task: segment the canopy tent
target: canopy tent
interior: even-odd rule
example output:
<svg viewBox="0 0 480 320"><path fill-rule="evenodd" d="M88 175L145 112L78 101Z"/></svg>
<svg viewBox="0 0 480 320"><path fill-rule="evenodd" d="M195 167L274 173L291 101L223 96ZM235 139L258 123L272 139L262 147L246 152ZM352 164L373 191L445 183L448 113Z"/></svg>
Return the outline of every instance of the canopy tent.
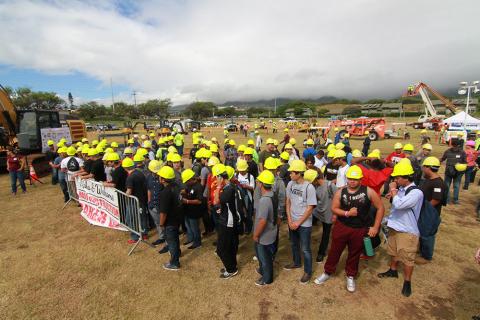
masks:
<svg viewBox="0 0 480 320"><path fill-rule="evenodd" d="M444 124L448 124L449 126L449 130L463 130L465 129L469 131L472 130L480 130L480 119L475 118L472 116L463 111L462 111L444 120L443 121Z"/></svg>

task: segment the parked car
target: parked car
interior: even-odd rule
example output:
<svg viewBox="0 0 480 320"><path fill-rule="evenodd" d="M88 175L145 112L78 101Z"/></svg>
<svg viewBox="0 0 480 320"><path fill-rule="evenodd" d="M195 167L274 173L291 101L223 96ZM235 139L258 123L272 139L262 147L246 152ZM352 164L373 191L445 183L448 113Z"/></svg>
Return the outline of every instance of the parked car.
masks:
<svg viewBox="0 0 480 320"><path fill-rule="evenodd" d="M204 123L203 121L203 126L208 127L213 127L218 125L218 123L211 121L205 121Z"/></svg>
<svg viewBox="0 0 480 320"><path fill-rule="evenodd" d="M237 124L233 123L230 123L226 125L225 124L224 129L230 131L234 131L234 132L238 131L238 127Z"/></svg>

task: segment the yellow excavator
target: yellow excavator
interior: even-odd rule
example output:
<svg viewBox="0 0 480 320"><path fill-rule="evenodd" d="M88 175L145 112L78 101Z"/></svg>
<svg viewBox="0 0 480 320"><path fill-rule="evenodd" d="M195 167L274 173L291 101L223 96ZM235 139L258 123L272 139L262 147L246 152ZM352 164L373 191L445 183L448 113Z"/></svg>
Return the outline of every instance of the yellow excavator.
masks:
<svg viewBox="0 0 480 320"><path fill-rule="evenodd" d="M7 91L0 84L0 169L6 168L6 149L10 146L19 149L21 153L29 157L31 162L34 166L38 165L44 167L46 164L41 164L45 159L42 153L42 148L41 129L46 128L58 128L68 125L71 137L73 143L79 141L86 136L86 129L84 121L76 119L68 114L64 114L56 110L41 110L37 109L31 110L20 110L15 107ZM43 171L43 167L38 170Z"/></svg>

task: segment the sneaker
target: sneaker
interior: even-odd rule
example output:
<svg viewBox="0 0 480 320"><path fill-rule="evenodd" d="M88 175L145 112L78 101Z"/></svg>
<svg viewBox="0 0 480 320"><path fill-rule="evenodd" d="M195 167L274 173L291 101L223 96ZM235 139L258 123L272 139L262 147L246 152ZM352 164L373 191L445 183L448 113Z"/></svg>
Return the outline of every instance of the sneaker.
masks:
<svg viewBox="0 0 480 320"><path fill-rule="evenodd" d="M318 255L316 259L316 262L319 263L323 262L324 258L324 255Z"/></svg>
<svg viewBox="0 0 480 320"><path fill-rule="evenodd" d="M407 281L404 281L403 288L402 287L402 292L401 292L405 297L409 297L410 296L412 292L411 291L411 282Z"/></svg>
<svg viewBox="0 0 480 320"><path fill-rule="evenodd" d="M255 256L253 256L252 260L254 261L258 261L258 258Z"/></svg>
<svg viewBox="0 0 480 320"><path fill-rule="evenodd" d="M160 250L158 250L160 251L157 253L162 254L169 252L168 247L169 246L165 246Z"/></svg>
<svg viewBox="0 0 480 320"><path fill-rule="evenodd" d="M348 276L346 277L347 283L347 291L352 293L355 292L356 287L355 286L355 281L354 277L350 277Z"/></svg>
<svg viewBox="0 0 480 320"><path fill-rule="evenodd" d="M264 287L270 285L268 284L262 280L260 279L259 279L255 281L255 285L260 287Z"/></svg>
<svg viewBox="0 0 480 320"><path fill-rule="evenodd" d="M311 277L311 275L306 273L305 272L300 280L301 285L302 284L306 284L310 281Z"/></svg>
<svg viewBox="0 0 480 320"><path fill-rule="evenodd" d="M159 239L157 240L152 243L152 245L157 246L165 242L165 239Z"/></svg>
<svg viewBox="0 0 480 320"><path fill-rule="evenodd" d="M187 248L189 249L194 249L199 248L202 246L200 245L192 245Z"/></svg>
<svg viewBox="0 0 480 320"><path fill-rule="evenodd" d="M223 279L228 279L233 277L237 275L238 274L238 270L237 270L234 272L230 273L226 271L220 275L220 278Z"/></svg>
<svg viewBox="0 0 480 320"><path fill-rule="evenodd" d="M301 268L301 266L300 265L296 265L293 263L286 265L284 267L285 270L291 270L299 268Z"/></svg>
<svg viewBox="0 0 480 320"><path fill-rule="evenodd" d="M178 266L176 266L170 263L165 263L163 266L164 269L172 271L177 271L181 268Z"/></svg>
<svg viewBox="0 0 480 320"><path fill-rule="evenodd" d="M389 270L383 273L379 273L377 276L380 278L398 278L398 271L396 270L389 269Z"/></svg>
<svg viewBox="0 0 480 320"><path fill-rule="evenodd" d="M126 242L129 244L133 244L137 243L138 240L132 239L130 239Z"/></svg>
<svg viewBox="0 0 480 320"><path fill-rule="evenodd" d="M330 277L331 276L325 273L322 273L322 275L318 277L314 280L314 283L318 285L325 283Z"/></svg>

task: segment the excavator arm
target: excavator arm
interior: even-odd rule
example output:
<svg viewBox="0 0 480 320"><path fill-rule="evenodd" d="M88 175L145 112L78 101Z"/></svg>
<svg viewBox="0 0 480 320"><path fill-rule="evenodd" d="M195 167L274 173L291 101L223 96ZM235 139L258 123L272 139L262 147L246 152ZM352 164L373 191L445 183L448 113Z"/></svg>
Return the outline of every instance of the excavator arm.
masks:
<svg viewBox="0 0 480 320"><path fill-rule="evenodd" d="M13 144L13 141L16 135L17 111L13 103L10 98L8 93L3 86L0 85L0 126L4 128L6 134L10 144Z"/></svg>

